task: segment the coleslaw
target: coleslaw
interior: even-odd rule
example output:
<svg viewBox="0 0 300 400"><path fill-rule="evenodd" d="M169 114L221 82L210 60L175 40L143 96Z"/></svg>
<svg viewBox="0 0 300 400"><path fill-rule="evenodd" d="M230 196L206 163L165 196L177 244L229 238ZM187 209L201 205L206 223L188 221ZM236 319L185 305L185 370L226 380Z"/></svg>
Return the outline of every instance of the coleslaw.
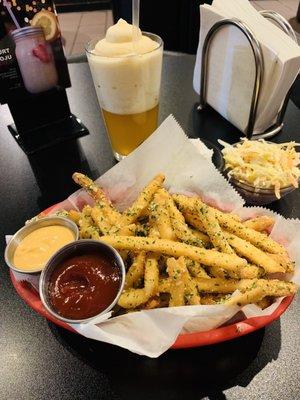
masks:
<svg viewBox="0 0 300 400"><path fill-rule="evenodd" d="M279 144L267 142L263 139L255 140L250 140L243 138L239 144L231 145L219 139L219 143L224 147L222 152L225 163L225 169L228 170L228 176L233 177L241 182L251 184L256 188L265 189L270 189L274 188L275 194L278 199L280 198L280 189L291 185L298 189L299 184L300 170L299 166L300 162L300 154L296 152L295 147L300 145L300 144L293 141Z"/></svg>

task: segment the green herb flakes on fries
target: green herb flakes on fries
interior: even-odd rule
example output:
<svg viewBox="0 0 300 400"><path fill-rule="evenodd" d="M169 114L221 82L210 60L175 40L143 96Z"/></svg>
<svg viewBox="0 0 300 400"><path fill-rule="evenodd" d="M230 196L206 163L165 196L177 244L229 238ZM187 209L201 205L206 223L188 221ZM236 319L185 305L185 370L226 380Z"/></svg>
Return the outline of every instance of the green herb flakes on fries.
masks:
<svg viewBox="0 0 300 400"><path fill-rule="evenodd" d="M90 238L103 241L117 249L123 258L127 269L124 289L118 301L118 308L126 312L165 307L218 304L243 306L252 302L262 308L268 307L276 297L289 296L296 292L295 284L287 281L287 274L293 272L294 265L283 246L267 236L275 221L271 216L261 216L242 222L238 215L223 212L206 204L198 197L189 197L182 195L171 195L163 186L165 178L163 174L159 174L144 188L130 207L122 213L115 209L103 190L89 178L79 173L74 173L73 178L95 201L95 207L85 206L81 212L74 210L64 211L65 215L78 225L81 238ZM281 276L283 280L271 279L274 273Z"/></svg>

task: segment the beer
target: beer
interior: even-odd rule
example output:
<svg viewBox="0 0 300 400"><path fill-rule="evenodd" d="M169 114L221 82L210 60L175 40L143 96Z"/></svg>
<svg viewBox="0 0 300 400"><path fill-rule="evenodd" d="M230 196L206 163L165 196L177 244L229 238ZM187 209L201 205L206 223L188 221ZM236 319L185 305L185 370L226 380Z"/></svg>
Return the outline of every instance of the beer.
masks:
<svg viewBox="0 0 300 400"><path fill-rule="evenodd" d="M129 154L136 148L146 139L150 136L157 127L158 113L158 105L149 110L139 113L125 115L112 113L102 109L102 114L104 118L109 138L114 154L120 155L120 158Z"/></svg>
<svg viewBox="0 0 300 400"><path fill-rule="evenodd" d="M105 39L90 42L86 48L88 60L95 88L108 135L115 158L119 160L126 156L142 143L157 128L159 96L160 92L162 57L163 48L161 39L157 36L149 33L139 33L138 39L133 42L133 27L124 20L119 20L118 23L108 28Z"/></svg>

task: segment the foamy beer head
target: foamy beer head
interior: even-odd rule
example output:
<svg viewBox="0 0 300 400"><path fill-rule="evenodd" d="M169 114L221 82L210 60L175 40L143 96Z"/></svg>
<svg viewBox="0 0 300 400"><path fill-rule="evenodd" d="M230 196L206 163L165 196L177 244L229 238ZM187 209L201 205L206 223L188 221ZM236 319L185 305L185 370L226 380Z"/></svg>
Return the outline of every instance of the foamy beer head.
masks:
<svg viewBox="0 0 300 400"><path fill-rule="evenodd" d="M102 110L108 132L114 152L123 155L127 155L155 130L157 123L157 115L161 77L162 55L163 48L161 39L155 35L137 32L136 38L133 42L133 26L121 19L117 23L108 29L105 38L99 41L90 42L87 47L87 56L100 106ZM119 141L123 142L122 149L117 149ZM127 140L129 146L123 146Z"/></svg>

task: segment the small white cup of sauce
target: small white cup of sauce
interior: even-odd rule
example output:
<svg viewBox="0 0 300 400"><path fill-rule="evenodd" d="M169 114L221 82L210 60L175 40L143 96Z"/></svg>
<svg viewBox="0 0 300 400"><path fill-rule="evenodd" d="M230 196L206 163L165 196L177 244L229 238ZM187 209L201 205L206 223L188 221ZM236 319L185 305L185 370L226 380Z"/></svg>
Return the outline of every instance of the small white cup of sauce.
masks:
<svg viewBox="0 0 300 400"><path fill-rule="evenodd" d="M38 273L43 270L49 259L61 248L67 244L79 239L79 231L77 225L72 221L63 217L45 217L28 224L15 233L5 249L5 260L7 264L12 270L23 273Z"/></svg>

